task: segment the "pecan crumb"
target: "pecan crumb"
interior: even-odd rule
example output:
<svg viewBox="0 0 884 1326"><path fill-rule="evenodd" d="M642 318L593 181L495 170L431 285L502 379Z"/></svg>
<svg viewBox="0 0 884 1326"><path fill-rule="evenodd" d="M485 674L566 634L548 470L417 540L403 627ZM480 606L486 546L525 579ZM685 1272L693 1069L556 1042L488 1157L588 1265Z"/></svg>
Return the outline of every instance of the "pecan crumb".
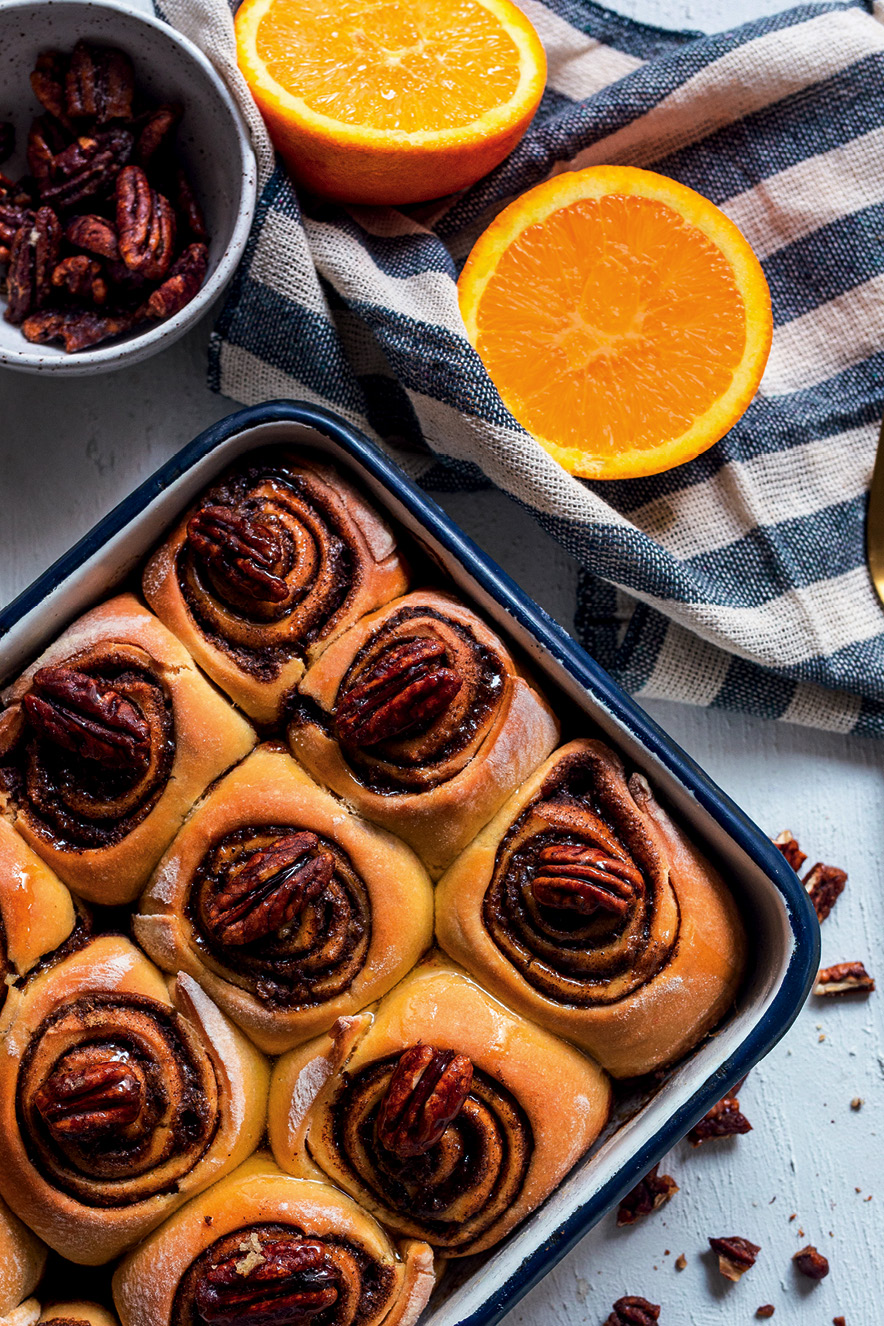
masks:
<svg viewBox="0 0 884 1326"><path fill-rule="evenodd" d="M812 993L816 996L831 996L849 993L869 993L875 990L875 981L867 972L863 964L858 961L840 963L820 970Z"/></svg>
<svg viewBox="0 0 884 1326"><path fill-rule="evenodd" d="M826 919L843 891L848 877L846 872L839 868L817 862L805 876L802 883L810 898L820 922Z"/></svg>
<svg viewBox="0 0 884 1326"><path fill-rule="evenodd" d="M806 854L801 851L797 840L789 830L783 830L773 841L796 874L807 858Z"/></svg>
<svg viewBox="0 0 884 1326"><path fill-rule="evenodd" d="M756 1311L756 1317L761 1318L769 1318L773 1316L775 1312L775 1306L772 1304L762 1304Z"/></svg>
<svg viewBox="0 0 884 1326"><path fill-rule="evenodd" d="M612 1311L603 1326L655 1326L659 1319L660 1307L639 1296L624 1296L617 1300L613 1305Z"/></svg>
<svg viewBox="0 0 884 1326"><path fill-rule="evenodd" d="M846 1326L846 1320L844 1316L839 1315L833 1318L833 1326Z"/></svg>
<svg viewBox="0 0 884 1326"><path fill-rule="evenodd" d="M650 1170L621 1201L617 1214L617 1227L635 1224L637 1220L656 1210L668 1201L679 1189L671 1175L658 1175L659 1163Z"/></svg>
<svg viewBox="0 0 884 1326"><path fill-rule="evenodd" d="M708 1239L711 1248L718 1254L720 1272L723 1276L736 1283L755 1263L761 1247L739 1236Z"/></svg>
<svg viewBox="0 0 884 1326"><path fill-rule="evenodd" d="M240 1260L236 1262L234 1268L237 1274L243 1277L248 1277L255 1268L264 1263L266 1259L256 1232L253 1229L248 1238L238 1245L238 1250L246 1255Z"/></svg>
<svg viewBox="0 0 884 1326"><path fill-rule="evenodd" d="M829 1274L829 1263L826 1257L820 1253L813 1245L809 1245L795 1253L792 1259L798 1271L808 1278L819 1282Z"/></svg>
<svg viewBox="0 0 884 1326"><path fill-rule="evenodd" d="M865 1101L860 1097L854 1097L850 1103L850 1108L854 1111L859 1111L862 1107Z"/></svg>
<svg viewBox="0 0 884 1326"><path fill-rule="evenodd" d="M740 1110L738 1098L734 1095L728 1095L720 1100L689 1132L687 1136L693 1146L697 1147L708 1141L727 1136L744 1134L752 1130L752 1125Z"/></svg>
<svg viewBox="0 0 884 1326"><path fill-rule="evenodd" d="M684 1253L680 1253L674 1264L677 1271L681 1271L685 1269L687 1264L687 1259Z"/></svg>
<svg viewBox="0 0 884 1326"><path fill-rule="evenodd" d="M206 1215L204 1218L204 1222L206 1226L211 1227L214 1219L212 1215Z"/></svg>

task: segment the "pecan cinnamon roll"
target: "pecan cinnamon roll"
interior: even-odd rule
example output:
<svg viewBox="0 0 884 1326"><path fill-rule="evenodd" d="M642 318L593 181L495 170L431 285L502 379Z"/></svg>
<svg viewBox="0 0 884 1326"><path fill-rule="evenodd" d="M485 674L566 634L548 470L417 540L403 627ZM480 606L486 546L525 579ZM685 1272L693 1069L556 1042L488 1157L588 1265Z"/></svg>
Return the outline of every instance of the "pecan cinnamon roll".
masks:
<svg viewBox="0 0 884 1326"><path fill-rule="evenodd" d="M435 957L415 970L382 1000L375 1013L340 1020L332 1033L281 1058L273 1074L269 1110L269 1137L279 1165L304 1178L328 1178L344 1189L388 1227L428 1242L447 1257L464 1256L491 1247L546 1197L594 1141L609 1115L611 1086L598 1066L553 1036L503 1008L462 972Z"/></svg>
<svg viewBox="0 0 884 1326"><path fill-rule="evenodd" d="M11 990L4 1013L4 1046L0 1061L0 1188L9 1205L54 1249L71 1260L92 1266L110 1260L151 1230L169 1213L245 1159L255 1148L264 1129L268 1072L264 1057L226 1020L188 975L179 976L170 996L162 974L124 938L104 935L32 978L23 990Z"/></svg>
<svg viewBox="0 0 884 1326"><path fill-rule="evenodd" d="M435 1284L432 1253L428 1245L410 1239L396 1246L373 1218L347 1196L326 1184L304 1181L282 1173L268 1156L257 1155L172 1217L122 1262L113 1281L114 1298L123 1326L287 1326L309 1321L329 1326L414 1326Z"/></svg>
<svg viewBox="0 0 884 1326"><path fill-rule="evenodd" d="M644 778L634 774L628 783L620 759L600 741L580 740L563 747L541 766L450 868L437 886L436 933L441 946L500 999L589 1051L617 1078L641 1074L678 1060L719 1021L735 997L745 962L745 934L733 897L720 876L658 806Z"/></svg>
<svg viewBox="0 0 884 1326"><path fill-rule="evenodd" d="M367 617L332 644L306 674L299 688L300 701L288 731L293 752L309 771L372 820L392 830L415 848L435 878L556 744L559 725L547 704L519 669L503 642L470 610L448 594L429 590L411 593Z"/></svg>
<svg viewBox="0 0 884 1326"><path fill-rule="evenodd" d="M256 740L254 731L200 674L177 639L128 593L98 606L72 625L3 696L7 706L0 716L0 811L13 819L15 829L75 893L105 905L133 901L194 801L216 777L246 754Z"/></svg>
<svg viewBox="0 0 884 1326"><path fill-rule="evenodd" d="M349 814L336 799L316 786L280 744L262 745L216 786L186 822L157 871L133 923L137 940L164 969L189 971L215 1001L265 1052L280 1053L331 1027L338 1016L356 1012L391 989L432 943L433 905L431 881L415 855L395 837Z"/></svg>
<svg viewBox="0 0 884 1326"><path fill-rule="evenodd" d="M45 1266L48 1250L43 1242L0 1200L0 1318L5 1319L26 1300L38 1284Z"/></svg>
<svg viewBox="0 0 884 1326"><path fill-rule="evenodd" d="M4 1004L10 987L29 972L45 957L61 946L71 935L77 919L71 895L49 868L27 845L6 820L0 818L0 1011Z"/></svg>
<svg viewBox="0 0 884 1326"><path fill-rule="evenodd" d="M407 574L390 528L352 485L329 466L283 450L252 453L207 491L150 559L143 576L144 595L157 614L183 642L206 672L253 718L268 725L277 719L284 696L298 683L308 665L333 638L365 614L405 591Z"/></svg>

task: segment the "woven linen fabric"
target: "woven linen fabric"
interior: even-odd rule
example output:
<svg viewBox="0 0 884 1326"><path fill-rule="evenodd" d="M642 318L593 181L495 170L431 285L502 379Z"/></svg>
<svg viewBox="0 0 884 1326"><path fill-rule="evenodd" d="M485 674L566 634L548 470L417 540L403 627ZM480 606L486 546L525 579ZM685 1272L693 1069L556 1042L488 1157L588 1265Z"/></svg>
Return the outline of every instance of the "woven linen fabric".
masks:
<svg viewBox="0 0 884 1326"><path fill-rule="evenodd" d="M838 731L884 735L884 614L870 586L864 560L864 516L884 396L884 26L863 4L807 5L713 36L655 30L582 0L521 0L548 51L549 83L541 108L520 147L492 174L452 201L405 210L330 205L297 193L274 160L263 127L236 69L231 8L222 0L162 0L161 15L195 39L224 74L249 119L259 160L262 193L248 249L212 338L210 380L214 388L244 404L291 396L331 407L380 442L428 490L495 484L527 508L582 566L574 628L594 655L634 694L740 710ZM467 340L457 306L456 277L477 236L512 198L555 173L600 162L651 167L704 193L736 222L761 259L772 293L775 327L772 352L760 391L742 420L708 453L663 475L627 481L587 482L570 477L513 421Z"/></svg>

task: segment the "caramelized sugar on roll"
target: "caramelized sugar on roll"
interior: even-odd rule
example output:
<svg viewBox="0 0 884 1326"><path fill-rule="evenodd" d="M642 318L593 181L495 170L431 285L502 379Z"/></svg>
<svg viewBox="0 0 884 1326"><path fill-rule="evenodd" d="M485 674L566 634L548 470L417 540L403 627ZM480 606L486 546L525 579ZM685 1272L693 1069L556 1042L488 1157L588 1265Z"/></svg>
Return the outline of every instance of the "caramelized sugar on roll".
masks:
<svg viewBox="0 0 884 1326"><path fill-rule="evenodd" d="M188 913L206 960L228 979L270 1005L307 1006L323 1003L347 990L364 965L371 934L371 908L365 885L345 852L337 844L308 831L272 826L236 829L212 847L199 867L190 898Z"/></svg>

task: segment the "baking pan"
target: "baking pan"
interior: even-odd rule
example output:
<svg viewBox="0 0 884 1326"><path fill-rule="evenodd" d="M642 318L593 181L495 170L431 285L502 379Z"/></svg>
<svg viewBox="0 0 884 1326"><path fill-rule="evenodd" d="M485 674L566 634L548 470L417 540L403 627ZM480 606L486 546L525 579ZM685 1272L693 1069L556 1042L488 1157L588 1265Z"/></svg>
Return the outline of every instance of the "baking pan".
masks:
<svg viewBox="0 0 884 1326"><path fill-rule="evenodd" d="M121 585L182 510L231 462L256 447L284 444L323 454L354 477L442 570L465 598L473 603L529 660L547 690L567 699L569 736L603 734L650 783L725 874L746 917L752 945L747 976L734 1009L722 1025L669 1074L619 1094L613 1120L597 1144L550 1198L495 1250L451 1265L422 1320L422 1326L489 1326L500 1319L696 1121L782 1037L804 1002L819 963L819 929L813 909L800 881L771 842L611 678L366 437L333 413L305 403L278 401L239 411L206 430L131 494L0 614L0 676L10 680L78 614Z"/></svg>

